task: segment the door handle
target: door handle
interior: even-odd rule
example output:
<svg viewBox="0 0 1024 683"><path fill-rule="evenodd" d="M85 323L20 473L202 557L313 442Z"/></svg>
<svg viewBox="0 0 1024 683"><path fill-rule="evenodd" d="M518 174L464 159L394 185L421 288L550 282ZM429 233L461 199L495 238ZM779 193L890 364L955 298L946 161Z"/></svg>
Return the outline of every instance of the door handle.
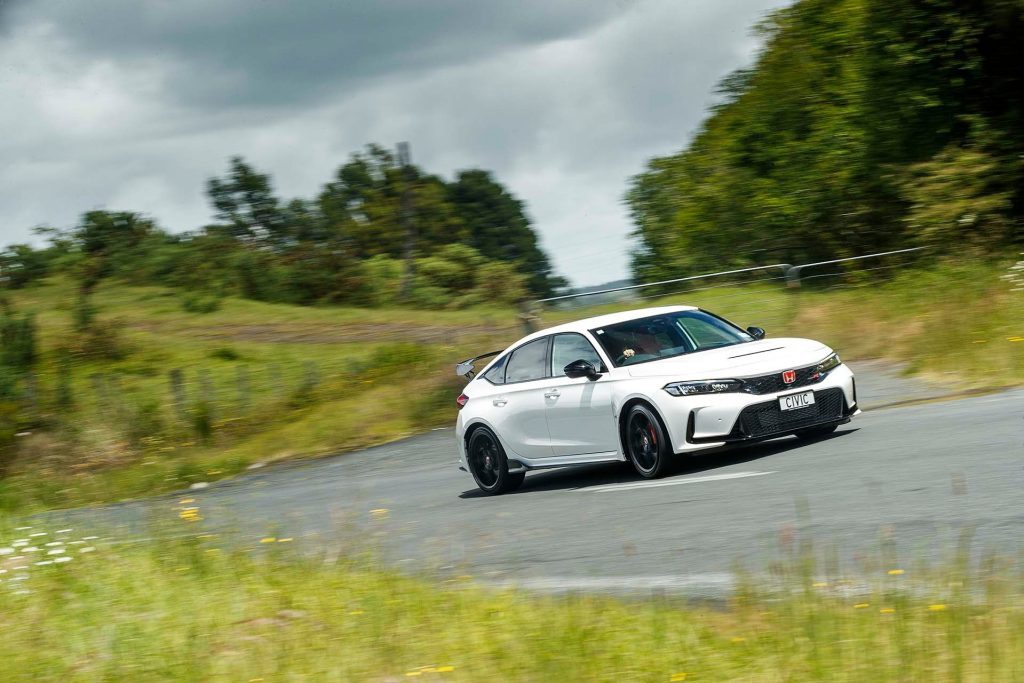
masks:
<svg viewBox="0 0 1024 683"><path fill-rule="evenodd" d="M495 407L504 407L507 403L507 399L501 398L497 399L494 399L492 402Z"/></svg>
<svg viewBox="0 0 1024 683"><path fill-rule="evenodd" d="M556 398L560 396L560 392L556 389L552 389L544 393L545 398Z"/></svg>

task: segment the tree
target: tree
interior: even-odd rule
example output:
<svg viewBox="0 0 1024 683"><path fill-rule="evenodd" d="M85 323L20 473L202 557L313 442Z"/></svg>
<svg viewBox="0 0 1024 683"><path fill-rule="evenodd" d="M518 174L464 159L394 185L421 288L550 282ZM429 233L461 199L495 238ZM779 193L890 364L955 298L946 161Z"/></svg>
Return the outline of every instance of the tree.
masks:
<svg viewBox="0 0 1024 683"><path fill-rule="evenodd" d="M243 241L278 244L284 241L287 236L285 216L278 199L273 192L269 175L257 172L240 157L233 157L230 161L230 170L225 178L210 178L207 183L207 193L216 211L216 218L223 223L215 227Z"/></svg>
<svg viewBox="0 0 1024 683"><path fill-rule="evenodd" d="M564 279L553 277L553 270L545 253L540 249L536 235L525 212L524 205L486 171L475 169L459 172L455 181L448 186L448 196L458 217L467 228L469 244L486 258L514 263L528 275L528 289L537 296L549 296L555 288L566 285Z"/></svg>

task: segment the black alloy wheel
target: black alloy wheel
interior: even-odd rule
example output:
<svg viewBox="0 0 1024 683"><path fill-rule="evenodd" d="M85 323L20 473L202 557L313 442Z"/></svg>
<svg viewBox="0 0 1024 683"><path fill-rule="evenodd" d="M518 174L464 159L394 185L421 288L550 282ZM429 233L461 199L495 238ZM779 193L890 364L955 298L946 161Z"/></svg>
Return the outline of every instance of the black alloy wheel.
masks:
<svg viewBox="0 0 1024 683"><path fill-rule="evenodd" d="M513 473L508 472L508 461L500 442L491 430L485 427L479 427L472 433L467 446L467 461L470 471L480 490L489 495L495 495L515 490L524 482L525 472Z"/></svg>
<svg viewBox="0 0 1024 683"><path fill-rule="evenodd" d="M653 411L645 405L641 404L632 407L626 418L625 427L625 438L627 454L635 468L642 477L651 479L660 477L665 473L672 450L660 421Z"/></svg>

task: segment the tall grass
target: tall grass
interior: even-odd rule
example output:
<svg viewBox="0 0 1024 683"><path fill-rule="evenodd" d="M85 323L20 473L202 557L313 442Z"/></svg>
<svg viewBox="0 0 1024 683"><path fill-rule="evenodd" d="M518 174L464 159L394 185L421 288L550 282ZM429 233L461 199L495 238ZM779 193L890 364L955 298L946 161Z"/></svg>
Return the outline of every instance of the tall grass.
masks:
<svg viewBox="0 0 1024 683"><path fill-rule="evenodd" d="M253 547L230 550L214 535L119 546L52 531L42 538L7 531L2 545L16 552L0 557L4 572L0 577L0 680L106 681L439 680L757 681L1018 680L1024 670L1024 592L1018 568L991 563L977 588L956 567L909 587L901 569L885 572L865 591L849 592L843 581L817 582L795 562L771 595L747 588L723 606L701 607L668 598L627 602L596 596L540 597L475 583L471 577L426 581L375 569L367 559L337 559L337 552L298 555L291 539L265 538Z"/></svg>

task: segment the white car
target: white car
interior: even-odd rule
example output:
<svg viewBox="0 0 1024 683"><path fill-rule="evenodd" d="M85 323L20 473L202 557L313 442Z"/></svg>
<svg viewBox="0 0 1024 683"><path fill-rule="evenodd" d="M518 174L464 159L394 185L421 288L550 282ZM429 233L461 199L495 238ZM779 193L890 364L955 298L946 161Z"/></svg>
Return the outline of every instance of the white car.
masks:
<svg viewBox="0 0 1024 683"><path fill-rule="evenodd" d="M808 439L827 435L859 413L853 373L830 348L820 342L797 338L765 339L764 330L754 327L743 329L707 311L685 305L635 310L590 318L546 329L522 338L507 349L460 362L456 372L471 379L460 397L456 433L461 469L470 472L483 493L498 494L519 488L527 470L629 460L643 478L662 476L672 456L721 446L790 435ZM474 361L497 355L478 375L474 374Z"/></svg>

